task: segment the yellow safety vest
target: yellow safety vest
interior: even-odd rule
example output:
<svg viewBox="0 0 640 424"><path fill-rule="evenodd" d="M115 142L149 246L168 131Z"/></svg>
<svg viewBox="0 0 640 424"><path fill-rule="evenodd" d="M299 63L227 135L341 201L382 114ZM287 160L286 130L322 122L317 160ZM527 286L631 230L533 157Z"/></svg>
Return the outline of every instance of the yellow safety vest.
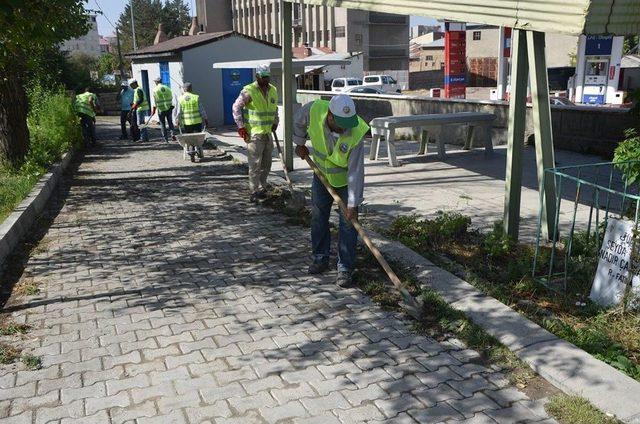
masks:
<svg viewBox="0 0 640 424"><path fill-rule="evenodd" d="M278 97L276 88L270 84L266 99L257 82L254 82L243 87L251 98L251 102L244 107L243 115L245 127L250 135L259 134L270 134L276 117L278 105Z"/></svg>
<svg viewBox="0 0 640 424"><path fill-rule="evenodd" d="M75 104L77 113L81 113L91 117L95 117L95 110L91 107L90 100L93 99L95 103L96 95L90 92L86 92L76 96Z"/></svg>
<svg viewBox="0 0 640 424"><path fill-rule="evenodd" d="M134 96L134 104L138 104L138 110L149 110L149 104L147 100L143 89L139 87L135 89Z"/></svg>
<svg viewBox="0 0 640 424"><path fill-rule="evenodd" d="M325 135L324 126L329 110L329 101L323 100L316 100L311 107L310 112L310 122L308 130L308 134L312 143L312 149L311 153L314 161L332 186L338 188L348 186L348 165L350 152L359 144L369 128L367 124L362 118L358 117L358 125L350 130L347 135L340 135L334 146L332 151L329 150Z"/></svg>
<svg viewBox="0 0 640 424"><path fill-rule="evenodd" d="M168 110L172 107L172 100L173 98L171 89L165 85L159 84L154 88L153 95L157 111L164 112Z"/></svg>
<svg viewBox="0 0 640 424"><path fill-rule="evenodd" d="M190 125L194 125L199 124L203 122L202 117L200 113L199 106L199 96L193 93L187 92L182 95L179 100L180 105L180 109L182 116L181 122L183 126Z"/></svg>

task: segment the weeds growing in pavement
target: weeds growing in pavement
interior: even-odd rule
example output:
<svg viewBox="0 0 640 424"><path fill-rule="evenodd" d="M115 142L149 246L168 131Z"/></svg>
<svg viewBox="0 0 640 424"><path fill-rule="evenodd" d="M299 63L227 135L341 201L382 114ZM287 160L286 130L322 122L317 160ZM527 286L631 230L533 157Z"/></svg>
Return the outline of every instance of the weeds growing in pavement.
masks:
<svg viewBox="0 0 640 424"><path fill-rule="evenodd" d="M598 238L582 232L574 235L572 250L573 261L570 266L571 280L566 294L551 291L534 281L531 276L535 251L534 246L513 241L504 235L502 224L497 222L489 232L481 232L471 228L471 219L456 213L441 212L433 219L422 219L416 216L397 218L385 233L411 248L430 260L467 281L486 293L525 315L556 335L574 344L600 359L640 381L640 314L618 310L608 311L600 308L588 299L589 291L597 263ZM542 250L538 266L541 273L547 265L550 250Z"/></svg>
<svg viewBox="0 0 640 424"><path fill-rule="evenodd" d="M585 399L578 396L571 396L563 394L559 394L551 398L545 407L548 413L552 415L560 424L622 424L619 420L606 415L594 407Z"/></svg>
<svg viewBox="0 0 640 424"><path fill-rule="evenodd" d="M13 363L19 356L20 352L15 348L9 345L4 343L0 343L0 364L6 364Z"/></svg>
<svg viewBox="0 0 640 424"><path fill-rule="evenodd" d="M34 370L40 369L42 366L42 362L40 358L35 356L31 354L25 353L20 356L20 361L28 367L29 369Z"/></svg>

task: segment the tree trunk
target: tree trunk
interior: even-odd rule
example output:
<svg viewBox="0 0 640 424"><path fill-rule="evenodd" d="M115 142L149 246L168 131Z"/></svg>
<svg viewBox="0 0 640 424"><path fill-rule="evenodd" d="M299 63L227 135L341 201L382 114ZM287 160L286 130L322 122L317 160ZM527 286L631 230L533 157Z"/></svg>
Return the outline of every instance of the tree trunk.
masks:
<svg viewBox="0 0 640 424"><path fill-rule="evenodd" d="M0 75L0 161L5 161L14 166L18 166L21 163L29 149L29 131L27 125L28 102L26 94L19 71L15 68L7 67Z"/></svg>

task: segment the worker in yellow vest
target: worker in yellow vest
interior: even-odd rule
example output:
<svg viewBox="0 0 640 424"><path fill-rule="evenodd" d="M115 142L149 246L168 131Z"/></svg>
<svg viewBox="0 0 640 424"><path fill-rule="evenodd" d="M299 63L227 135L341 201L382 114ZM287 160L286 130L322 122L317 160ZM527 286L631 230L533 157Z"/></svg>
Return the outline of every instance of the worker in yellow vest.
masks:
<svg viewBox="0 0 640 424"><path fill-rule="evenodd" d="M183 133L191 133L202 132L204 122L204 128L208 127L208 122L206 113L200 101L199 95L192 93L192 84L186 81L183 85L183 94L178 100L176 111L177 118L176 125L180 126Z"/></svg>
<svg viewBox="0 0 640 424"><path fill-rule="evenodd" d="M268 64L261 64L256 71L256 81L245 86L234 103L232 110L239 134L247 144L249 172L250 201L255 203L260 199L266 198L268 189L267 178L271 169L273 145L271 133L277 130L278 122L278 96L277 89L270 82L270 70Z"/></svg>
<svg viewBox="0 0 640 424"><path fill-rule="evenodd" d="M75 102L76 112L80 120L83 138L85 145L94 145L96 140L95 123L95 117L98 109L97 102L97 97L87 86L83 93L77 95Z"/></svg>
<svg viewBox="0 0 640 424"><path fill-rule="evenodd" d="M328 181L338 193L347 206L347 216L339 215L338 265L337 283L341 287L352 286L352 274L355 264L357 233L348 220L358 215L358 206L363 202L364 178L364 146L363 139L369 128L366 122L356 114L355 104L349 96L343 94L332 97L331 101L316 100L303 106L294 117L293 140L296 145L296 154L303 159L310 155ZM312 186L312 212L311 235L313 255L313 262L309 269L309 274L318 274L328 270L331 239L329 220L333 199L318 177L314 175ZM312 153L305 145L308 137L311 141Z"/></svg>
<svg viewBox="0 0 640 424"><path fill-rule="evenodd" d="M130 86L134 91L134 98L131 110L132 114L135 114L131 121L136 123L135 132L133 139L134 141L138 141L141 137L143 142L149 142L148 130L146 126L146 118L148 115L150 109L147 97L143 89L138 84L137 80L133 79L130 82ZM141 124L143 128L140 128Z"/></svg>
<svg viewBox="0 0 640 424"><path fill-rule="evenodd" d="M174 107L173 104L173 94L170 88L162 83L161 77L157 77L153 80L156 84L153 91L154 105L151 114L152 117L158 111L158 116L161 126L161 133L165 142L169 142L169 137L167 133L167 125L169 129L171 139L175 140L172 115Z"/></svg>

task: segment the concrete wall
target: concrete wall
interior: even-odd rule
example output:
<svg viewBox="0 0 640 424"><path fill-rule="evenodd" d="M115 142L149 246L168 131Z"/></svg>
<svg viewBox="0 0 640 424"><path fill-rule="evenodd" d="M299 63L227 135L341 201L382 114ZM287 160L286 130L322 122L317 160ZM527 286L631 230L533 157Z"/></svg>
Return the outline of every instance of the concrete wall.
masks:
<svg viewBox="0 0 640 424"><path fill-rule="evenodd" d="M611 156L614 148L624 137L624 130L634 124L634 119L625 109L599 108L582 106L570 107L560 107L552 106L552 115L555 148L601 155L607 158ZM492 133L494 145L505 144L507 140L508 104L504 102L436 99L427 97L405 96L353 95L358 113L367 121L377 117L441 113L449 113L469 111L493 113L497 116ZM301 104L320 98L329 99L333 93L325 92L299 91L297 98ZM527 111L527 121L524 141L528 139L532 141L533 128L530 106ZM452 133L448 142L462 145L464 138L463 129ZM413 135L408 130L399 135Z"/></svg>
<svg viewBox="0 0 640 424"><path fill-rule="evenodd" d="M137 79L142 88L141 70L147 70L149 81L149 91L151 108L155 103L152 96L153 88L155 85L154 78L159 77L160 75L160 67L158 59L150 59L145 61L136 61L136 63L132 63L132 72L133 78ZM183 68L182 63L179 58L175 57L165 60L169 63L170 85L174 99L174 104L182 93L183 73Z"/></svg>
<svg viewBox="0 0 640 424"><path fill-rule="evenodd" d="M437 88L444 88L444 70L431 70L432 71L409 72L409 89L412 90L424 89Z"/></svg>
<svg viewBox="0 0 640 424"><path fill-rule="evenodd" d="M184 72L184 80L192 83L194 92L200 96L208 116L210 125L222 125L224 121L224 114L222 98L222 73L220 69L213 70L213 63L237 61L247 57L256 60L280 57L280 49L241 37L236 36L225 38L221 40L198 47L187 50L182 53Z"/></svg>

